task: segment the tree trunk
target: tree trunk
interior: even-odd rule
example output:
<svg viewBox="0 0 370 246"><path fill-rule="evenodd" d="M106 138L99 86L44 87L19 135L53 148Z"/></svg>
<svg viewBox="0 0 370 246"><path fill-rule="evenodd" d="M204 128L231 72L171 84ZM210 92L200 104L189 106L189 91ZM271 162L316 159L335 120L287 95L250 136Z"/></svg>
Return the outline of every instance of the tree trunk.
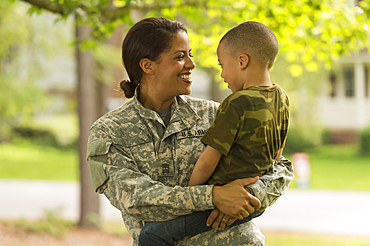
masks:
<svg viewBox="0 0 370 246"><path fill-rule="evenodd" d="M86 227L92 227L96 226L96 219L99 215L99 198L98 194L94 192L88 163L86 160L87 142L89 129L93 123L98 117L98 111L96 101L97 96L95 79L94 76L94 60L91 51L82 52L79 48L79 43L88 38L91 31L91 29L83 26L76 26L76 34L77 42L76 46L77 64L77 91L78 109L79 125L80 129L79 140L80 179L80 213L79 226Z"/></svg>

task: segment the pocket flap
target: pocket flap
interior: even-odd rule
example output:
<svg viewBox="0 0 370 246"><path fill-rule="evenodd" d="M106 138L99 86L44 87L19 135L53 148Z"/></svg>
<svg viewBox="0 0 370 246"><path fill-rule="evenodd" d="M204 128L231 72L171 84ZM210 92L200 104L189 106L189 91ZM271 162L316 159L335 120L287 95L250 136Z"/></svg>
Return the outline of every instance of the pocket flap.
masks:
<svg viewBox="0 0 370 246"><path fill-rule="evenodd" d="M97 139L93 141L88 143L87 150L87 157L101 155L107 154L112 143L112 141L107 139Z"/></svg>

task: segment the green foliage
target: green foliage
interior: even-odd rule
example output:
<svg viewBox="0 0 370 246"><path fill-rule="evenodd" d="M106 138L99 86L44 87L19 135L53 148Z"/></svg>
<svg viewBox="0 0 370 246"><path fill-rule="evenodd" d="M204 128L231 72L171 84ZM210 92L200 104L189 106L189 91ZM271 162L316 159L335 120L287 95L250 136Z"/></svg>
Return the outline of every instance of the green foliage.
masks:
<svg viewBox="0 0 370 246"><path fill-rule="evenodd" d="M365 156L370 156L370 126L365 129L363 129L360 133L360 153Z"/></svg>
<svg viewBox="0 0 370 246"><path fill-rule="evenodd" d="M115 68L121 68L122 64L121 59L121 49L114 46L102 43L101 43L94 49L93 53L94 59L96 62L96 68L94 72L94 76L100 81L104 83L110 83L115 80L114 79L112 75L112 70Z"/></svg>
<svg viewBox="0 0 370 246"><path fill-rule="evenodd" d="M169 9L154 10L146 15L162 16L184 21L189 29L194 52L201 60L200 65L206 67L215 67L216 60L215 51L221 37L226 31L242 22L249 20L259 21L269 26L276 35L280 44L280 52L285 54L292 66L288 68L292 75L300 76L304 69L311 71L317 71L321 67L320 63L325 63L327 67L330 66L331 61L343 54L347 54L351 51L359 50L369 44L369 31L366 24L369 17L364 9L368 8L367 1L362 1L361 6L356 8L348 6L346 1L342 0L332 1L308 1L304 0L294 1L279 0L275 1L220 1L215 0L211 1L199 1L197 6L181 4L181 6L174 6Z"/></svg>
<svg viewBox="0 0 370 246"><path fill-rule="evenodd" d="M317 126L310 125L306 124L299 124L291 126L289 129L286 142L284 152L290 154L296 152L305 152L310 150L321 145L322 143L322 129Z"/></svg>
<svg viewBox="0 0 370 246"><path fill-rule="evenodd" d="M45 42L38 42L43 39L36 37L35 28L28 15L24 16L26 10L24 5L7 1L0 1L0 35L1 39L0 52L0 142L9 140L11 133L11 127L14 125L19 125L30 120L36 110L41 109L46 101L43 91L34 84L35 79L39 77L42 71L37 55L46 50L48 46ZM29 62L26 64L25 59ZM43 49L39 49L42 45Z"/></svg>
<svg viewBox="0 0 370 246"><path fill-rule="evenodd" d="M40 107L43 102L43 94L40 88L35 87L32 83L28 83L25 81L20 81L16 80L16 78L2 74L0 74L0 142L9 139L11 132L11 126L23 123L29 121L35 111L36 107L39 106Z"/></svg>
<svg viewBox="0 0 370 246"><path fill-rule="evenodd" d="M262 22L271 28L279 40L282 53L286 53L289 60L293 65L289 69L293 75L299 76L304 68L309 71L317 71L320 67L320 63L325 63L328 68L332 60L340 56L369 46L369 30L368 21L370 10L370 0L364 0L360 2L358 7L350 6L346 0L328 0L320 1L304 0L294 1L278 0L274 1L262 0L258 1L210 0L177 0L173 1L165 0L154 1L150 0L135 1L123 0L116 0L112 2L107 0L77 0L43 1L47 3L41 5L40 1L25 0L35 6L66 16L77 13L79 17L78 23L93 28L93 39L102 40L109 36L118 24L124 23L130 25L142 18L144 13L148 16L161 16L182 21L188 26L195 52L202 61L201 65L205 67L216 67L215 51L219 40L226 31L240 23L249 20L254 20ZM51 2L54 6L50 7Z"/></svg>
<svg viewBox="0 0 370 246"><path fill-rule="evenodd" d="M67 0L49 1L58 5L54 9L33 0L25 1L58 14L63 17L76 13L78 14L77 24L92 27L92 37L81 44L84 49L97 49L97 40L102 41L109 37L118 25L128 28L142 18L151 16L164 17L181 21L187 26L196 65L205 70L218 82L222 85L222 81L215 51L222 36L231 28L247 20L253 20L261 22L269 26L276 35L279 41L280 49L272 74L273 81L283 87L291 97L292 105L292 117L300 118L305 117L310 118L315 114L312 110L313 98L317 96L320 80L311 75L323 69L330 69L332 62L341 56L349 54L370 46L369 18L370 14L370 0L360 1L357 7L345 0L299 0L295 1L279 0L274 1L262 0L256 1L240 0L236 1L232 0L160 0L156 1L150 0L133 1L129 0L115 0L111 2L107 0ZM101 71L107 71L104 60L97 70L101 77L107 77Z"/></svg>
<svg viewBox="0 0 370 246"><path fill-rule="evenodd" d="M54 210L44 210L44 214L42 218L36 221L30 221L22 218L17 220L13 222L5 222L4 225L8 227L15 227L19 231L30 233L46 233L51 235L57 238L61 238L65 235L67 231L75 225L75 223L64 219L61 215L62 210L63 209L59 208Z"/></svg>
<svg viewBox="0 0 370 246"><path fill-rule="evenodd" d="M55 23L56 19L52 14L43 12L41 16L33 17L27 14L27 8L26 4L18 1L0 1L0 55L0 142L11 140L11 129L15 126L19 127L30 123L36 112L39 113L45 111L46 105L53 101L51 97L46 95L53 83L53 89L57 91L62 88L65 81L63 76L58 76L68 69L64 61L73 56L73 50L70 46L73 33L70 28L66 28L72 22ZM55 76L49 74L56 71L55 64L61 64L57 70L59 74ZM63 110L58 107L57 110Z"/></svg>

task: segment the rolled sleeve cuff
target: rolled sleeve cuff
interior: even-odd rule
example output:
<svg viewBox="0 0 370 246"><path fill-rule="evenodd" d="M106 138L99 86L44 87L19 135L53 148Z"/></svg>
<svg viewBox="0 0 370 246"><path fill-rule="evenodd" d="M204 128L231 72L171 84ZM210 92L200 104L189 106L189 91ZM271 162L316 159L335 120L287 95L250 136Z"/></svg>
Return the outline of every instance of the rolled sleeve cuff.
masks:
<svg viewBox="0 0 370 246"><path fill-rule="evenodd" d="M195 186L189 187L189 188L191 195L193 201L192 202L194 205L194 209L197 211L202 211L215 208L215 207L212 194L213 186L214 185L203 185L199 186Z"/></svg>
<svg viewBox="0 0 370 246"><path fill-rule="evenodd" d="M264 183L260 180L259 179L256 183L250 184L245 187L248 187L250 190L251 194L257 198L258 198L261 203L261 208L266 208L270 205L266 196L266 188Z"/></svg>

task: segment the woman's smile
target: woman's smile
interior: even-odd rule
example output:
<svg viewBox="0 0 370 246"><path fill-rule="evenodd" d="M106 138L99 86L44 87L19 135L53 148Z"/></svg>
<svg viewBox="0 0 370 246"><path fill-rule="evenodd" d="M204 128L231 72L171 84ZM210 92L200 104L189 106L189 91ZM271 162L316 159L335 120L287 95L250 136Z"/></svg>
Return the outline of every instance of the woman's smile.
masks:
<svg viewBox="0 0 370 246"><path fill-rule="evenodd" d="M180 74L178 77L185 82L190 83L192 83L192 80L191 73L182 73L184 74Z"/></svg>

